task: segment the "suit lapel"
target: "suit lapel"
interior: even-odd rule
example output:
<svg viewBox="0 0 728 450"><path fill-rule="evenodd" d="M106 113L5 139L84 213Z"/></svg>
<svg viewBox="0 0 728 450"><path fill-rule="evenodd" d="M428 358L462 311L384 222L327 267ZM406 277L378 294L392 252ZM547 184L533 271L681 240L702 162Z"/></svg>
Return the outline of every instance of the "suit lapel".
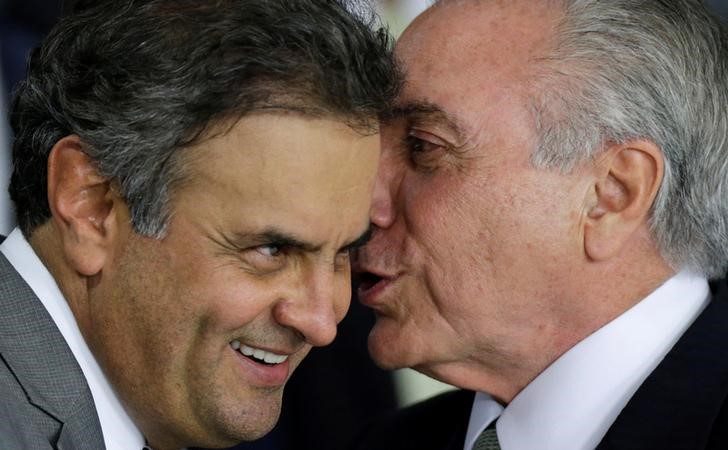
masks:
<svg viewBox="0 0 728 450"><path fill-rule="evenodd" d="M471 391L463 391L462 395L461 405L453 412L453 416L456 417L455 423L448 443L445 447L446 450L463 450L472 406L475 393Z"/></svg>
<svg viewBox="0 0 728 450"><path fill-rule="evenodd" d="M82 448L104 448L103 437L91 394L83 374L69 347L45 308L25 282L1 253L0 255L0 354L28 396L29 402L63 424L59 441L80 448L79 443L83 442ZM75 440L68 430L84 432L83 440Z"/></svg>
<svg viewBox="0 0 728 450"><path fill-rule="evenodd" d="M714 423L719 414L728 393L728 299L722 296L713 299L703 312L638 390L609 429L598 449L698 449L709 448L709 441Z"/></svg>
<svg viewBox="0 0 728 450"><path fill-rule="evenodd" d="M463 450L472 405L475 393L471 391L460 390L440 395L441 401L432 408L434 415L423 424L421 432L424 439L416 448L420 449L455 450Z"/></svg>

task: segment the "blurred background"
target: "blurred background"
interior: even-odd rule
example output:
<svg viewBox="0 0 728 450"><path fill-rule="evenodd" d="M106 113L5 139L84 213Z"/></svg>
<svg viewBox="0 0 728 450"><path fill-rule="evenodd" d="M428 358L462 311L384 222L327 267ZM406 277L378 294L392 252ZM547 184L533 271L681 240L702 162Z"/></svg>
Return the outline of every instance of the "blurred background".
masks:
<svg viewBox="0 0 728 450"><path fill-rule="evenodd" d="M338 338L333 345L324 349L315 349L293 376L286 390L283 413L279 424L270 435L257 443L241 445L237 449L267 450L293 448L300 450L338 450L344 448L368 420L400 406L404 406L451 388L410 370L387 373L376 368L366 354L366 336L373 320L370 313L354 301L350 313L341 325ZM0 235L7 235L14 225L12 207L7 194L7 181L9 177L11 135L7 121L7 109L14 87L24 76L26 59L29 51L39 43L61 14L63 7L63 0L0 0ZM409 22L430 4L432 0L375 0L375 6L392 34L397 36L405 29ZM706 4L725 19L728 19L728 0L706 0Z"/></svg>

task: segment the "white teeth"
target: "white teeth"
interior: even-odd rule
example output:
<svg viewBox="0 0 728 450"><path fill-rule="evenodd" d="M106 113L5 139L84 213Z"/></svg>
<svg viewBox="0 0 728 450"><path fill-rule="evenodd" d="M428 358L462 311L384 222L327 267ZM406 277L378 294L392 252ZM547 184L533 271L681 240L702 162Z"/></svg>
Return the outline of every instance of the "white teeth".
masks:
<svg viewBox="0 0 728 450"><path fill-rule="evenodd" d="M233 340L230 345L233 349L240 351L243 355L248 356L260 361L263 361L269 364L279 364L285 361L288 357L288 355L281 355L255 348L242 344L237 340Z"/></svg>
<svg viewBox="0 0 728 450"><path fill-rule="evenodd" d="M267 353L264 356L264 361L267 363L272 364L276 364L283 361L280 361L280 355L276 355L269 352L265 352ZM285 360L285 355L284 358Z"/></svg>

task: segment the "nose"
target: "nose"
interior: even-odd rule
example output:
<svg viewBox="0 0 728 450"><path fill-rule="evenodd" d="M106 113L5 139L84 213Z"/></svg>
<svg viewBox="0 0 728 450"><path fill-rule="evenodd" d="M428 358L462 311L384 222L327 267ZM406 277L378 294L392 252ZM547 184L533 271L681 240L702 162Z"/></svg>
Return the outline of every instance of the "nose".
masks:
<svg viewBox="0 0 728 450"><path fill-rule="evenodd" d="M372 203L370 210L370 219L373 224L380 228L389 228L394 222L396 217L395 200L401 181L402 174L400 168L400 164L390 143L386 133L382 132L382 153L379 164L373 192Z"/></svg>
<svg viewBox="0 0 728 450"><path fill-rule="evenodd" d="M302 274L300 282L295 284L295 288L286 297L275 305L273 312L275 320L280 324L293 330L302 335L305 341L313 346L324 346L330 344L335 338L337 331L337 324L342 320L348 309L351 297L349 275L348 271L338 272L329 267L312 269L308 274Z"/></svg>

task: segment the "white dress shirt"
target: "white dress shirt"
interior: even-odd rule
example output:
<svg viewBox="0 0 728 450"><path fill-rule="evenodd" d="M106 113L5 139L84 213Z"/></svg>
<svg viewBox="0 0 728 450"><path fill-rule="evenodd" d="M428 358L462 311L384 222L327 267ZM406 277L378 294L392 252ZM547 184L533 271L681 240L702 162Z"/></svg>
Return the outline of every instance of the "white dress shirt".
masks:
<svg viewBox="0 0 728 450"><path fill-rule="evenodd" d="M710 296L708 282L703 278L681 271L636 305L580 342L560 357L523 389L505 408L485 393L476 393L463 450L470 450L478 436L492 421L497 419L496 428L502 450L591 450L597 446L619 414L640 386L709 303Z"/></svg>
<svg viewBox="0 0 728 450"><path fill-rule="evenodd" d="M41 301L48 311L79 364L89 386L95 405L107 450L141 450L145 443L142 435L126 412L84 340L71 310L64 298L55 280L23 236L20 230L15 228L0 246L0 250Z"/></svg>

